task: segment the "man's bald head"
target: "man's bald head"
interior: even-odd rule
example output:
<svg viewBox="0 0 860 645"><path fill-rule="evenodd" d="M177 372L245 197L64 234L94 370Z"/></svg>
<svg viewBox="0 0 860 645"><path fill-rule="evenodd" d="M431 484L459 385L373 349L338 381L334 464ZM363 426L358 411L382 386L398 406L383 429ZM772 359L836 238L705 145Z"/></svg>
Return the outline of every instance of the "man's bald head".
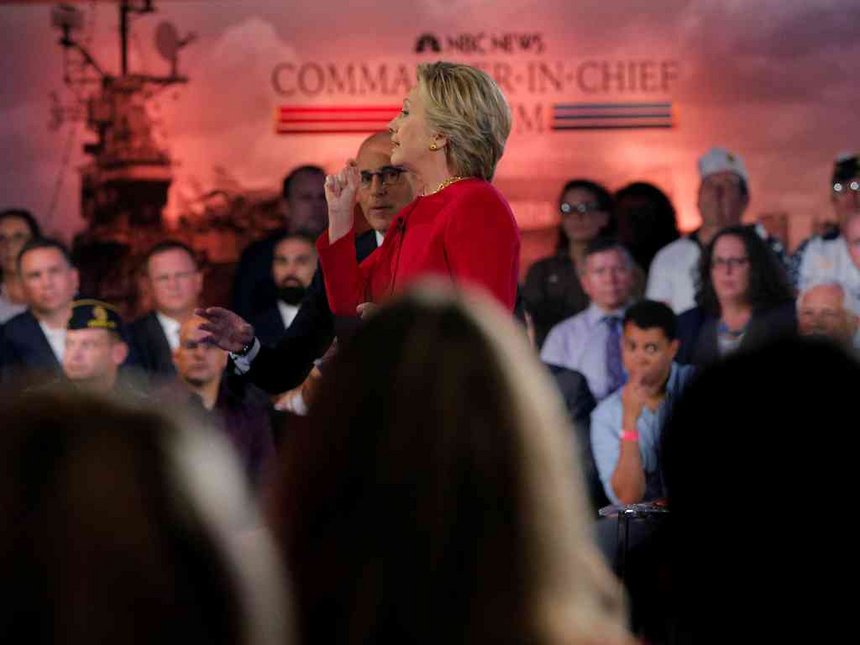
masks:
<svg viewBox="0 0 860 645"><path fill-rule="evenodd" d="M388 156L390 162L390 155L393 148L390 133L385 131L381 131L371 135L364 140L360 146L358 152L358 158L363 152L370 151L376 151Z"/></svg>
<svg viewBox="0 0 860 645"><path fill-rule="evenodd" d="M225 351L204 340L206 334L200 330L200 326L206 321L198 316L193 316L184 322L180 328L180 345L173 353L173 362L181 379L193 387L203 387L216 380L220 381L221 375L227 364L228 357Z"/></svg>
<svg viewBox="0 0 860 645"><path fill-rule="evenodd" d="M842 286L837 283L817 284L803 292L798 301L798 316L799 330L802 335L823 336L830 338L840 344L847 345L852 342L858 323L858 317L850 310L846 300L846 294Z"/></svg>
<svg viewBox="0 0 860 645"><path fill-rule="evenodd" d="M413 199L413 192L405 172L391 165L392 143L388 132L378 132L367 138L360 146L356 160L361 179L358 194L359 204L368 222L374 230L384 234L396 214Z"/></svg>

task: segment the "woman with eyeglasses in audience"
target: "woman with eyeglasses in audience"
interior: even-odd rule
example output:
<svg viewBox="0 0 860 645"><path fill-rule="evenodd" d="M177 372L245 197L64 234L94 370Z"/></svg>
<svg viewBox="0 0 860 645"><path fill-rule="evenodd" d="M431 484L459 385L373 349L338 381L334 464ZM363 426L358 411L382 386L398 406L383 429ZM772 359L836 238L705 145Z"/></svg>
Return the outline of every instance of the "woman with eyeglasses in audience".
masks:
<svg viewBox="0 0 860 645"><path fill-rule="evenodd" d="M327 372L327 382L311 409L309 424L295 433L285 454L279 511L296 601L298 629L302 643L474 643L627 643L618 584L610 578L592 543L583 481L562 402L523 334L509 314L486 297L425 286L380 309L344 344Z"/></svg>
<svg viewBox="0 0 860 645"><path fill-rule="evenodd" d="M701 258L699 272L699 286L696 297L698 306L682 314L678 322L681 345L677 361L702 366L713 362L738 350L756 347L778 337L796 334L797 320L793 292L789 285L785 270L771 250L752 227L735 226L721 230L707 247Z"/></svg>

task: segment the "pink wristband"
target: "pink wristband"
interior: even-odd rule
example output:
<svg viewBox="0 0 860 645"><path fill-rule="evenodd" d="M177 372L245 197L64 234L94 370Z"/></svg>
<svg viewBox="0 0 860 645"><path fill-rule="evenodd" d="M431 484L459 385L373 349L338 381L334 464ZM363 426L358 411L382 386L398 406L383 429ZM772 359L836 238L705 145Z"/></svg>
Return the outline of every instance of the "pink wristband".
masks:
<svg viewBox="0 0 860 645"><path fill-rule="evenodd" d="M622 430L621 435L621 441L633 441L638 442L639 438L639 433L635 430Z"/></svg>

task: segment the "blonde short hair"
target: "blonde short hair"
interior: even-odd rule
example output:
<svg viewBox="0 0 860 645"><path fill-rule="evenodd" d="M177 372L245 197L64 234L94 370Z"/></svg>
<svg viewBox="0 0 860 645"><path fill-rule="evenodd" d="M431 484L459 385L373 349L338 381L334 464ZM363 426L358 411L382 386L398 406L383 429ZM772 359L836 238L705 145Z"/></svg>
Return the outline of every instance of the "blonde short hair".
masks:
<svg viewBox="0 0 860 645"><path fill-rule="evenodd" d="M505 143L511 129L511 112L505 97L493 79L483 71L467 65L445 62L420 64L417 69L418 84L426 102L426 116L429 126L448 139L446 154L449 165L457 175L477 177L490 181L504 150Z"/></svg>

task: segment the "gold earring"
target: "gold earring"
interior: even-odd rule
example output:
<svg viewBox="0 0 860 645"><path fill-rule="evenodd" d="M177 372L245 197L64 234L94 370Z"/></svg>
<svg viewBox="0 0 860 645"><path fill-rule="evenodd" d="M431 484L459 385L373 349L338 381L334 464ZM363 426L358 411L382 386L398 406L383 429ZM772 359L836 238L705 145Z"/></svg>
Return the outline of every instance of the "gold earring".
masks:
<svg viewBox="0 0 860 645"><path fill-rule="evenodd" d="M438 146L434 143L431 143L429 147L430 152L431 151L435 151L438 150Z"/></svg>

